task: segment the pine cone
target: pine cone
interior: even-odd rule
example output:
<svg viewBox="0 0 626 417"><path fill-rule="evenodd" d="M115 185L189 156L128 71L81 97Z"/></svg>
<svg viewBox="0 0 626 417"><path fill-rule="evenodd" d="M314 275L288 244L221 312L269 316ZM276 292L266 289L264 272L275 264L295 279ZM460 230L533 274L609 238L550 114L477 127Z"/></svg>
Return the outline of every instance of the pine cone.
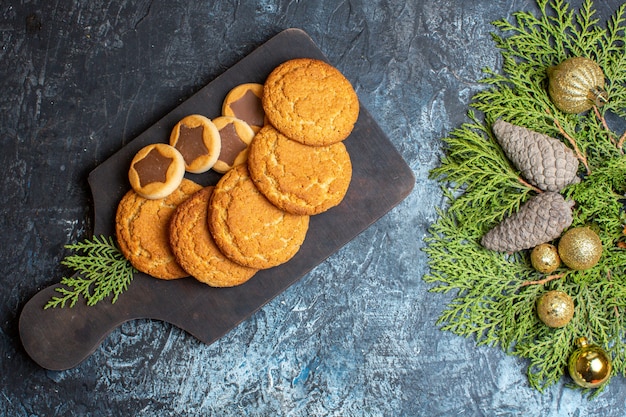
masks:
<svg viewBox="0 0 626 417"><path fill-rule="evenodd" d="M492 128L497 140L507 157L529 182L544 191L559 191L568 185L577 183L581 180L577 177L578 161L573 151L560 141L543 134L518 126L509 123L499 119L493 124Z"/></svg>
<svg viewBox="0 0 626 417"><path fill-rule="evenodd" d="M519 211L506 218L483 236L481 243L487 249L509 253L531 248L558 238L565 229L570 226L573 220L571 209L574 204L571 200L566 201L561 194L554 192L544 192L531 198L520 207Z"/></svg>

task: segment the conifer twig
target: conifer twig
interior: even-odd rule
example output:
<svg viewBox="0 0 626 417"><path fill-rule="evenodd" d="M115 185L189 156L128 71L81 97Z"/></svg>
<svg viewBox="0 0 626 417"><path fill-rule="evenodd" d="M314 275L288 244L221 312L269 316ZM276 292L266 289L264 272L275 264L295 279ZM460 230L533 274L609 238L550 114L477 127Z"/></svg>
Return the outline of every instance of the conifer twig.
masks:
<svg viewBox="0 0 626 417"><path fill-rule="evenodd" d="M527 187L538 193L542 193L543 191L524 180L522 177L518 177L518 182Z"/></svg>
<svg viewBox="0 0 626 417"><path fill-rule="evenodd" d="M619 319L620 315L617 305L616 305L614 306L613 307L614 313L617 319ZM612 274L610 269L607 272L607 281L611 281ZM610 285L613 286L612 282Z"/></svg>
<svg viewBox="0 0 626 417"><path fill-rule="evenodd" d="M61 286L54 289L58 295L52 297L44 307L44 309L59 307L73 307L81 296L86 300L87 305L92 306L112 295L111 303L115 303L119 295L127 289L136 270L118 249L112 237L107 237L100 235L65 247L78 253L66 257L61 263L77 272L73 276L61 278Z"/></svg>
<svg viewBox="0 0 626 417"><path fill-rule="evenodd" d="M615 141L613 133L608 126L608 125L604 116L602 116L597 107L594 104L593 109L596 116L600 121L605 130L609 133L609 137L612 143L617 147L619 151L623 154L623 148L622 150L623 143L626 138L626 133L620 138L618 142Z"/></svg>
<svg viewBox="0 0 626 417"><path fill-rule="evenodd" d="M559 130L560 133L566 138L573 148L573 149L576 154L578 159L582 162L586 169L588 174L590 174L590 170L588 165L586 156L583 154L581 152L576 144L575 140L569 135L565 131L556 117L552 116L552 115L549 109L546 109L547 113L552 117L555 124Z"/></svg>
<svg viewBox="0 0 626 417"><path fill-rule="evenodd" d="M624 143L626 140L626 132L624 132L618 141L617 146L621 153L622 152L623 154L623 149Z"/></svg>
<svg viewBox="0 0 626 417"><path fill-rule="evenodd" d="M606 130L610 133L612 133L608 126L608 125L605 118L601 114L598 109L597 106L594 105L593 107L594 113L596 116L600 121L605 130ZM615 140L611 137L611 142L614 144L616 144Z"/></svg>
<svg viewBox="0 0 626 417"><path fill-rule="evenodd" d="M562 278L565 274L562 273L558 274L550 275L545 278L541 280L531 281L524 281L520 286L522 287L532 285L540 285L544 284L553 280Z"/></svg>

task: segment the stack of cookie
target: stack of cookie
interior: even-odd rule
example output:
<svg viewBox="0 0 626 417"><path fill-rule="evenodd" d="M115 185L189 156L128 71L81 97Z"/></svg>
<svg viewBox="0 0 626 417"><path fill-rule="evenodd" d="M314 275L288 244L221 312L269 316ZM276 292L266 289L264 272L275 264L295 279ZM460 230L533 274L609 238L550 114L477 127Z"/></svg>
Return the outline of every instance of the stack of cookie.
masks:
<svg viewBox="0 0 626 417"><path fill-rule="evenodd" d="M273 70L264 84L245 84L231 91L224 101L223 115L211 121L221 135L221 145L213 164L214 170L225 173L214 187L202 187L184 178L172 194L154 199L138 192L135 184L119 204L116 221L116 231L121 250L137 269L157 278L172 279L190 275L211 286L225 287L243 284L259 270L274 267L290 260L299 251L308 230L310 216L324 212L340 203L348 190L352 174L350 156L342 141L349 136L358 118L359 102L352 86L337 69L322 61L304 58L287 61ZM229 144L226 137L234 133L244 144ZM151 182L165 181L167 176L161 173L150 177ZM130 171L141 169L135 160ZM154 161L169 157L152 155ZM257 109L250 111L251 103L257 103ZM222 149L233 148L223 157ZM206 145L195 148L206 150ZM216 154L213 147L209 153Z"/></svg>

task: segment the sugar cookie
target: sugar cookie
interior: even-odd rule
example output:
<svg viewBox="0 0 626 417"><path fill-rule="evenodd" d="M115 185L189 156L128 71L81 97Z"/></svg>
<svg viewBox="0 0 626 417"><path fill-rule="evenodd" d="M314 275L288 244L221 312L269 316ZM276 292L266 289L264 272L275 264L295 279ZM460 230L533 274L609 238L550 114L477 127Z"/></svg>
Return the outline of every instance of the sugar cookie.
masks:
<svg viewBox="0 0 626 417"><path fill-rule="evenodd" d="M263 97L263 107L269 122L287 137L307 145L327 145L341 141L349 136L358 118L359 110L359 103L357 95L349 81L334 67L323 61L307 58L300 58L284 62L272 71L264 84Z"/></svg>
<svg viewBox="0 0 626 417"><path fill-rule="evenodd" d="M278 207L290 213L313 215L321 213L339 204L343 199L348 189L352 174L352 167L350 157L343 143L339 142L328 146L308 146L287 138L270 125L263 128L255 137L250 146L248 164L250 175L260 192L271 202Z"/></svg>
<svg viewBox="0 0 626 417"><path fill-rule="evenodd" d="M144 198L131 189L126 193L118 205L115 224L117 241L122 253L136 269L157 278L169 280L189 276L178 264L171 250L169 240L169 222L177 206L187 199L194 193L203 187L187 179L183 179L179 187L166 197L158 200Z"/></svg>
<svg viewBox="0 0 626 417"><path fill-rule="evenodd" d="M237 263L253 268L264 269L274 267L290 260L298 251L305 238L309 223L309 216L289 214L270 203L258 190L249 177L247 164L242 164L228 171L218 182L214 189L209 208L209 229L217 245L225 256Z"/></svg>
<svg viewBox="0 0 626 417"><path fill-rule="evenodd" d="M170 246L180 266L192 276L199 281L214 287L230 287L242 284L247 281L256 273L257 269L245 267L231 261L223 255L215 243L209 231L207 217L209 200L214 187L208 186L197 192L184 202L178 206L172 217L170 224Z"/></svg>

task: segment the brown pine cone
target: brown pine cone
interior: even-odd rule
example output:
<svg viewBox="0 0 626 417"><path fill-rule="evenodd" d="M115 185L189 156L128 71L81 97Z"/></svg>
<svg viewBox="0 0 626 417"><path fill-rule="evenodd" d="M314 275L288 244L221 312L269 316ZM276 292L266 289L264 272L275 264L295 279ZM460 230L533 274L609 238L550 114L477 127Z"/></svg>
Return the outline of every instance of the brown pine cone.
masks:
<svg viewBox="0 0 626 417"><path fill-rule="evenodd" d="M480 243L487 249L509 253L531 248L558 238L565 229L570 226L573 220L571 209L574 204L571 200L566 201L561 194L554 192L544 192L531 198L520 207L519 211L506 218L483 236Z"/></svg>
<svg viewBox="0 0 626 417"><path fill-rule="evenodd" d="M493 124L492 128L497 140L507 157L520 172L524 178L541 190L558 192L568 185L577 183L581 180L577 177L578 161L573 151L560 141L543 134L518 126L509 123L499 119Z"/></svg>

